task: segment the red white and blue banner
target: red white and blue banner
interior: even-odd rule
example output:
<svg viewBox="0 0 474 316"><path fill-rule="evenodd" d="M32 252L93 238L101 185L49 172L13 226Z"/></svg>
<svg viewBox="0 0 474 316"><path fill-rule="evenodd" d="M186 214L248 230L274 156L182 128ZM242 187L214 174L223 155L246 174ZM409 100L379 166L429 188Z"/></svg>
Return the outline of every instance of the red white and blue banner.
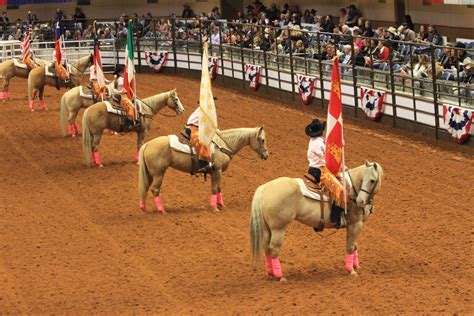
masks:
<svg viewBox="0 0 474 316"><path fill-rule="evenodd" d="M259 82L260 76L261 66L257 65L249 64L245 64L245 78L250 81L250 88L253 90L258 90L259 86Z"/></svg>
<svg viewBox="0 0 474 316"><path fill-rule="evenodd" d="M54 58L57 63L60 64L62 63L62 28L60 22L56 22L55 31L55 49Z"/></svg>
<svg viewBox="0 0 474 316"><path fill-rule="evenodd" d="M21 51L22 49L22 55L21 60L23 63L25 59L30 56L31 44L32 26L28 24L26 27L24 37L20 45Z"/></svg>
<svg viewBox="0 0 474 316"><path fill-rule="evenodd" d="M297 74L296 76L297 78L297 83L299 94L301 98L304 105L308 105L311 101L313 97L313 93L315 85L316 79L315 77Z"/></svg>
<svg viewBox="0 0 474 316"><path fill-rule="evenodd" d="M208 57L209 67L209 71L211 80L215 80L217 72L218 65L218 61L219 61L218 57Z"/></svg>
<svg viewBox="0 0 474 316"><path fill-rule="evenodd" d="M145 52L145 57L146 61L150 68L152 68L154 72L160 72L162 69L167 60L168 56L168 52L163 52L155 51L153 52Z"/></svg>
<svg viewBox="0 0 474 316"><path fill-rule="evenodd" d="M455 140L456 142L460 144L466 141L469 135L469 134L473 119L473 110L470 110L450 105L443 105L443 118L446 125L447 130Z"/></svg>
<svg viewBox="0 0 474 316"><path fill-rule="evenodd" d="M382 114L385 95L385 92L375 90L368 88L361 87L360 93L361 101L361 106L362 110L366 113L367 117L373 121L378 120Z"/></svg>

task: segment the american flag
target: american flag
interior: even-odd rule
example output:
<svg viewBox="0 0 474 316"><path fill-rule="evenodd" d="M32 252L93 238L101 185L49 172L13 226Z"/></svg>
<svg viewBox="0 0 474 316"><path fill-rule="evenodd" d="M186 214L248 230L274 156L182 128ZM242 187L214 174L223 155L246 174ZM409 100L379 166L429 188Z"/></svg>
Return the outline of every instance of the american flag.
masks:
<svg viewBox="0 0 474 316"><path fill-rule="evenodd" d="M31 25L27 25L25 31L24 37L22 43L21 41L20 47L22 51L22 61L23 61L30 55L31 43L32 27Z"/></svg>

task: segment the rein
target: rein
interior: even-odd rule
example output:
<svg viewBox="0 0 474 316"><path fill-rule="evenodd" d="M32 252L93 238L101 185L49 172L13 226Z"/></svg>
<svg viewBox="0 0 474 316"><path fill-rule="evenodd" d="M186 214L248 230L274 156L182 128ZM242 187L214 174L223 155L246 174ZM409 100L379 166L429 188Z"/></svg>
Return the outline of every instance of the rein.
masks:
<svg viewBox="0 0 474 316"><path fill-rule="evenodd" d="M234 155L236 155L247 160L251 161L255 161L257 160L256 158L248 157L244 155L234 151L230 145L225 141L219 133L216 133L219 137L229 149L223 148L214 142L214 144L218 147L220 151L229 156L230 159L232 159Z"/></svg>
<svg viewBox="0 0 474 316"><path fill-rule="evenodd" d="M138 98L139 102L147 107L152 111L153 115L145 114L142 114L144 117L152 119L154 116L154 115L158 115L156 114L166 117L175 117L179 115L176 112L174 115L159 113L161 112L155 112L155 110L148 104L141 99Z"/></svg>

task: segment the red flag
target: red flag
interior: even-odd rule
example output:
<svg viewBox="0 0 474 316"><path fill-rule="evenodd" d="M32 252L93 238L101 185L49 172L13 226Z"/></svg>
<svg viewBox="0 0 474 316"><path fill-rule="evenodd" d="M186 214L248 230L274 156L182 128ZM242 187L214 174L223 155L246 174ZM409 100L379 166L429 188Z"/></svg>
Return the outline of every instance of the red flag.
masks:
<svg viewBox="0 0 474 316"><path fill-rule="evenodd" d="M342 165L343 145L343 129L342 110L341 89L338 58L334 58L332 72L331 88L328 111L327 121L326 144L326 149L325 158L326 166L335 176L340 170Z"/></svg>

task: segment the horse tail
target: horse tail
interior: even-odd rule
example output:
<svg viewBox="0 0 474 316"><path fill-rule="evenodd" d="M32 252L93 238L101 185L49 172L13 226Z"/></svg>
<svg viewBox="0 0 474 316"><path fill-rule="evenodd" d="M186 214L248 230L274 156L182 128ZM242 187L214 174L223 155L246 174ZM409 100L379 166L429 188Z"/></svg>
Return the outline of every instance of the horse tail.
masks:
<svg viewBox="0 0 474 316"><path fill-rule="evenodd" d="M67 107L67 103L66 99L67 95L67 91L66 93L64 93L61 99L60 108L60 123L62 132L64 137L66 137L68 134L67 127L69 123L68 124L68 119L69 111Z"/></svg>
<svg viewBox="0 0 474 316"><path fill-rule="evenodd" d="M89 123L88 113L90 109L91 108L87 108L84 112L82 121L83 131L82 133L83 137L83 149L85 156L87 165L90 166L92 162L91 160L92 154L92 133L90 132Z"/></svg>
<svg viewBox="0 0 474 316"><path fill-rule="evenodd" d="M262 242L264 229L266 229L266 225L265 221L263 217L262 210L261 200L264 189L263 185L259 186L254 194L252 202L252 206L250 224L250 240L252 257L255 262L261 255L261 251L263 247Z"/></svg>
<svg viewBox="0 0 474 316"><path fill-rule="evenodd" d="M139 195L140 201L145 201L146 199L147 192L150 186L151 179L145 159L144 154L147 144L145 143L146 144L142 145L139 151L139 181L138 179Z"/></svg>

